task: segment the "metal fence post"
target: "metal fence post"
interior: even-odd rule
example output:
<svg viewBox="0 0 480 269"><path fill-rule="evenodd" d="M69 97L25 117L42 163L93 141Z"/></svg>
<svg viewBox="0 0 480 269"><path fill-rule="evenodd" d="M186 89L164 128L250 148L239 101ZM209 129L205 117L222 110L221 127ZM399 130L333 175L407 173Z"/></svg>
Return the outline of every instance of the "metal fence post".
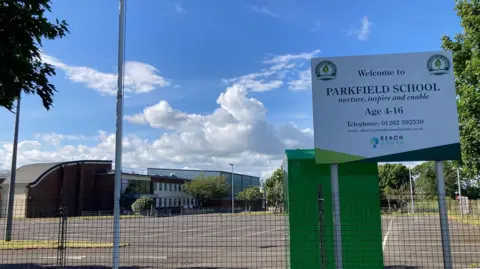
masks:
<svg viewBox="0 0 480 269"><path fill-rule="evenodd" d="M341 224L340 211L339 187L338 180L338 164L330 164L331 177L332 201L333 208L334 226L334 245L335 263L337 269L343 269L342 242Z"/></svg>
<svg viewBox="0 0 480 269"><path fill-rule="evenodd" d="M446 202L446 197L445 188L443 162L441 161L435 161L435 167L437 182L438 203L439 207L440 216L441 236L443 257L444 267L446 269L452 269L452 261L449 230L448 220L448 216Z"/></svg>

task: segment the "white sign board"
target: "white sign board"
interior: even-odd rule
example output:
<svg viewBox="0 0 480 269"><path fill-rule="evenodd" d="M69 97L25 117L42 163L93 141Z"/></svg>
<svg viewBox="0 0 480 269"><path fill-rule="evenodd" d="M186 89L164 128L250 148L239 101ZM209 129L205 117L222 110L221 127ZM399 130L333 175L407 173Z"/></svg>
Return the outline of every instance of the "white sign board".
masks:
<svg viewBox="0 0 480 269"><path fill-rule="evenodd" d="M447 51L343 57L312 58L312 86L315 154L317 163L339 163L357 161L385 162L389 161L460 160L460 143L455 88L451 52Z"/></svg>

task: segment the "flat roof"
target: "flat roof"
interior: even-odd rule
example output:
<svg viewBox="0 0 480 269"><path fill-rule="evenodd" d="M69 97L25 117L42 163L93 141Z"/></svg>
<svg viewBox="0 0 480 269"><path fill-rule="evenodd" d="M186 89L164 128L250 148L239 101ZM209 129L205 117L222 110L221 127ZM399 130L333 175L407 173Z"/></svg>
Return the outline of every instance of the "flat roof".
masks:
<svg viewBox="0 0 480 269"><path fill-rule="evenodd" d="M155 169L173 171L185 171L204 172L213 172L230 174L232 173L228 171L216 170L211 170L193 169L183 169L167 168L147 168L147 172L148 170L149 169ZM259 177L246 174L236 173L235 172L232 174L246 176L257 178L261 178Z"/></svg>

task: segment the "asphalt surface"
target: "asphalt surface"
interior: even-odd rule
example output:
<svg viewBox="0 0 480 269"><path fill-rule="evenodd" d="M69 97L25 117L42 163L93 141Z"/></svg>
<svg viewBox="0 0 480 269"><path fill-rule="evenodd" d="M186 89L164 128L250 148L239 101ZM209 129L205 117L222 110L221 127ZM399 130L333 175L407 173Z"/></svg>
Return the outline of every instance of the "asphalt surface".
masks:
<svg viewBox="0 0 480 269"><path fill-rule="evenodd" d="M121 266L125 268L236 268L287 268L288 236L284 216L235 216L203 215L126 219L121 219L121 242L130 244L120 249ZM423 268L443 268L441 239L438 217L386 216L382 220L384 260L385 268L406 268L410 269ZM455 222L450 222L450 230L454 268L474 268L476 263L480 269L480 228ZM56 266L58 253L56 249L0 250L0 268L39 268ZM66 234L67 240L78 241L111 242L113 234L112 230L113 220L68 220ZM66 249L66 268L111 268L112 260L112 249L106 248L72 249ZM59 221L14 220L14 240L58 240Z"/></svg>

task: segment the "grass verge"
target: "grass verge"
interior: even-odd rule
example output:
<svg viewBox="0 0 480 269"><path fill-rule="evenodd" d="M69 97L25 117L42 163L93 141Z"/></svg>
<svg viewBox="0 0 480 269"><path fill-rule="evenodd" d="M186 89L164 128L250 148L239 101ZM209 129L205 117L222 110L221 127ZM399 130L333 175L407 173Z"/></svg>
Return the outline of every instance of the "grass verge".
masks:
<svg viewBox="0 0 480 269"><path fill-rule="evenodd" d="M218 216L266 216L264 215L273 216L281 216L286 214L284 213L279 213L260 211L255 211L253 212L249 212L231 213L217 213Z"/></svg>
<svg viewBox="0 0 480 269"><path fill-rule="evenodd" d="M454 220L464 224L467 224L476 226L480 226L480 218L477 216L466 216L462 217L457 215L451 215L448 217L452 220Z"/></svg>
<svg viewBox="0 0 480 269"><path fill-rule="evenodd" d="M437 216L440 214L438 213L427 212L417 213L412 213L394 212L390 212L388 213L381 213L382 216L390 216L403 217L420 216Z"/></svg>
<svg viewBox="0 0 480 269"><path fill-rule="evenodd" d="M8 242L4 241L0 241L0 250L16 250L39 249L58 249L59 245L58 241L52 240L13 240ZM66 241L66 248L113 248L113 243L94 242L86 241ZM125 247L130 244L125 243L121 243L119 247Z"/></svg>
<svg viewBox="0 0 480 269"><path fill-rule="evenodd" d="M74 217L68 217L68 220L108 220L113 219L113 216L78 216ZM14 217L14 220L38 221L57 221L61 218L59 217L38 218L28 218ZM121 214L120 219L130 219L143 218L146 216L140 215L122 215ZM0 218L0 221L4 221L6 219L4 218Z"/></svg>

